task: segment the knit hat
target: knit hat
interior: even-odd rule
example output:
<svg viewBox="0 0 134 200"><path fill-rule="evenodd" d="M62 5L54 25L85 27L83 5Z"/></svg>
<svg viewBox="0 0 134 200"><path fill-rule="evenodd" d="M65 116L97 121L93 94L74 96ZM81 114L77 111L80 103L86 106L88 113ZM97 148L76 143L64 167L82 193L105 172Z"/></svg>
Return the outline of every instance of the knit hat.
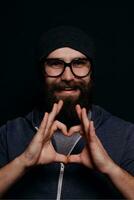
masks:
<svg viewBox="0 0 134 200"><path fill-rule="evenodd" d="M88 57L93 63L94 61L94 52L95 50L93 40L84 32L78 28L69 26L58 26L60 27L53 28L43 34L40 40L38 48L38 59L40 60L43 58L48 56L48 54L55 50L59 48L65 47L69 47L78 51L82 53Z"/></svg>

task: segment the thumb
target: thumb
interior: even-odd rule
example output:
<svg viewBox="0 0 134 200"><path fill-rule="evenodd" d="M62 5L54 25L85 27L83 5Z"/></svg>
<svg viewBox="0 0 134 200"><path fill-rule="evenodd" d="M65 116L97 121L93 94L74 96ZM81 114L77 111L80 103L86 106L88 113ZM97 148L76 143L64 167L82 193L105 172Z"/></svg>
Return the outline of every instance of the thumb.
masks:
<svg viewBox="0 0 134 200"><path fill-rule="evenodd" d="M67 157L68 164L69 163L81 163L81 158L80 154L75 154L77 155L71 155Z"/></svg>
<svg viewBox="0 0 134 200"><path fill-rule="evenodd" d="M66 156L62 154L56 153L56 156L54 161L56 162L60 162L67 163L67 156Z"/></svg>

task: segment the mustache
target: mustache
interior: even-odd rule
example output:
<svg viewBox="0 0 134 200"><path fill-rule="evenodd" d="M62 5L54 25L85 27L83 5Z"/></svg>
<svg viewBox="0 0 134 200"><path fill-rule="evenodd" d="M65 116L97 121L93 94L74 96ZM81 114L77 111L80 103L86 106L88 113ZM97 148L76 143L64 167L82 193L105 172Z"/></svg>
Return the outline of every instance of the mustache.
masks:
<svg viewBox="0 0 134 200"><path fill-rule="evenodd" d="M60 82L60 83L53 85L52 89L53 87L53 91L54 90L60 91L65 89L66 88L71 88L75 90L78 89L83 90L81 89L85 88L85 85L82 83L78 83L70 82L66 83L68 82Z"/></svg>

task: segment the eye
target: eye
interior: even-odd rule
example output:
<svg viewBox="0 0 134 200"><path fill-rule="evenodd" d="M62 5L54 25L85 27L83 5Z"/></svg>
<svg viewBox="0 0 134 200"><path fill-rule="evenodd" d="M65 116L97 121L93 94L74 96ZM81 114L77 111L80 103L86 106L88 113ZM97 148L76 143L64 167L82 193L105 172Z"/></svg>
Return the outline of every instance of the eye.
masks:
<svg viewBox="0 0 134 200"><path fill-rule="evenodd" d="M62 61L61 61L57 59L48 59L47 61L46 59L45 65L49 66L53 66L51 67L55 66L59 66L63 64Z"/></svg>
<svg viewBox="0 0 134 200"><path fill-rule="evenodd" d="M79 67L84 66L90 63L89 62L88 60L83 58L84 59L78 59L73 61L73 66L75 66Z"/></svg>
<svg viewBox="0 0 134 200"><path fill-rule="evenodd" d="M46 59L44 65L45 69L51 69L49 68L56 70L60 70L64 68L64 62L62 60L56 59Z"/></svg>

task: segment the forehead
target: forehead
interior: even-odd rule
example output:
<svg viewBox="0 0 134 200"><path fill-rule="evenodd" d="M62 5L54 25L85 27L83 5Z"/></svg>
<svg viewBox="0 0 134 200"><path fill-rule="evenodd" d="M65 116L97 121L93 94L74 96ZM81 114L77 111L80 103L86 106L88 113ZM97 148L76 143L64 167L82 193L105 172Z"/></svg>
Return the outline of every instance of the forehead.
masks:
<svg viewBox="0 0 134 200"><path fill-rule="evenodd" d="M62 47L64 48L60 48L53 51L49 54L47 58L58 58L70 60L74 58L76 58L80 57L81 58L86 57L84 54L78 51L68 47Z"/></svg>

